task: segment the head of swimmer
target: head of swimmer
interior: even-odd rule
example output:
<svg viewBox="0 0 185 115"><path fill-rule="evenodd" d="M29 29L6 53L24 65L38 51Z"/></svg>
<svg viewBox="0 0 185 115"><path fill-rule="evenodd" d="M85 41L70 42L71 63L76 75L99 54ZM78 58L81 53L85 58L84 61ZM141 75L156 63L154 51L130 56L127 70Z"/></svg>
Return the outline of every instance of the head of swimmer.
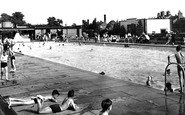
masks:
<svg viewBox="0 0 185 115"><path fill-rule="evenodd" d="M73 98L74 96L74 90L70 90L68 93L68 98Z"/></svg>
<svg viewBox="0 0 185 115"><path fill-rule="evenodd" d="M55 100L60 94L58 91L59 90L53 90L52 95Z"/></svg>
<svg viewBox="0 0 185 115"><path fill-rule="evenodd" d="M182 50L181 44L180 46L179 44L176 48L177 53L178 52Z"/></svg>

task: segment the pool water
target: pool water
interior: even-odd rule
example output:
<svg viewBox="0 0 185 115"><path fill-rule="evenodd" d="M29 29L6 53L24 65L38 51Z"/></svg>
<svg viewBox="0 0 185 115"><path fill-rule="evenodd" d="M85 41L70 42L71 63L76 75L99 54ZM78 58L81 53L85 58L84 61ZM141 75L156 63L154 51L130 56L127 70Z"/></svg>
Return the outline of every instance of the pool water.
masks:
<svg viewBox="0 0 185 115"><path fill-rule="evenodd" d="M24 43L24 46L18 43L14 46L14 50L18 52L18 48L24 54L41 58L55 62L75 67L85 70L94 72L96 73L105 72L105 74L109 76L117 79L121 79L129 81L136 83L145 85L148 76L152 76L154 82L151 86L158 89L164 89L164 74L165 68L167 64L167 56L175 52L174 48L145 47L141 46L132 46L127 48L123 47L110 46L104 45L83 45L85 44L80 45L77 43L60 43L50 42L43 44L43 42L33 42L31 43ZM168 81L172 82L172 87L179 87L178 78L176 66L174 65L170 67L172 74L168 77ZM174 59L172 61L176 62Z"/></svg>

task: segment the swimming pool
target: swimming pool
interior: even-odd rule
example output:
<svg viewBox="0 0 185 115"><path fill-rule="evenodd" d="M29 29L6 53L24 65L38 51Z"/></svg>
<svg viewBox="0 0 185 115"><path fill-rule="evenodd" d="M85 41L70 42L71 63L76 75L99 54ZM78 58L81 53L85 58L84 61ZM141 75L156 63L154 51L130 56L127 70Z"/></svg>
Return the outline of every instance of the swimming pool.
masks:
<svg viewBox="0 0 185 115"><path fill-rule="evenodd" d="M121 79L129 81L136 83L145 85L148 76L153 76L154 84L151 85L155 88L164 89L164 76L163 76L165 68L167 64L167 56L175 52L175 48L165 48L142 46L132 46L127 48L123 47L110 46L104 45L83 45L85 44L80 45L77 43L60 43L50 42L43 44L43 42L33 42L31 43L24 43L24 46L17 43L14 47L15 52L19 47L23 54L33 56L55 62L75 67L85 70L94 72L96 73L105 72L106 75L113 77L117 79ZM171 74L170 81L173 82L174 86L178 88L178 79L175 65L169 68L171 68L173 74Z"/></svg>

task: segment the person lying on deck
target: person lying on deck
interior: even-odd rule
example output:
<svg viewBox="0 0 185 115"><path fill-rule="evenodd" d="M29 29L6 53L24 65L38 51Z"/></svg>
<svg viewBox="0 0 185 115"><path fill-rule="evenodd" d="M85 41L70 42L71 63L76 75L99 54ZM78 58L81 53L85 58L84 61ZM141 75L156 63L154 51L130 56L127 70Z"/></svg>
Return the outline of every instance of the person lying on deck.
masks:
<svg viewBox="0 0 185 115"><path fill-rule="evenodd" d="M38 114L41 114L46 113L44 114L51 113L56 113L64 111L68 109L76 110L80 108L75 104L73 99L74 95L74 90L70 90L68 93L67 97L63 100L62 104L55 104L48 106L44 108L43 107L43 103L44 101L40 98L38 96L37 100L38 104L37 102L37 110Z"/></svg>
<svg viewBox="0 0 185 115"><path fill-rule="evenodd" d="M57 91L59 90L53 90L51 95L46 96L38 95L34 97L32 97L26 100L27 99L20 99L16 98L8 97L8 105L9 109L11 106L26 105L31 105L39 103L37 102L37 98L39 98L43 100L41 101L46 101L57 102L57 97L61 94Z"/></svg>

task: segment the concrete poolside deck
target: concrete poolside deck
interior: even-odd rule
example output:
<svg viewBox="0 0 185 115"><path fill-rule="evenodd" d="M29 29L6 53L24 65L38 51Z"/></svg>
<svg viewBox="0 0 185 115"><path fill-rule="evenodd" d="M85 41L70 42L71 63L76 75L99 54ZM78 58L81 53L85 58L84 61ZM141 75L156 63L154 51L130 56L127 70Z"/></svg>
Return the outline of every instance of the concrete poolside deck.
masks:
<svg viewBox="0 0 185 115"><path fill-rule="evenodd" d="M18 84L12 85L2 85L3 81L1 79L0 88L0 95L5 96L9 95L12 97L23 98L33 96L39 94L45 95L51 93L53 89L57 89L60 91L61 95L59 99L59 104L63 99L71 88L75 90L75 102L82 108L78 111L66 111L58 113L52 115L63 115L67 114L80 115L97 115L101 109L100 105L102 100L106 98L110 98L113 102L113 108L109 115L178 115L185 115L185 95L177 93L169 93L168 96L165 96L163 91L162 91L145 86L121 80L116 79L106 76L99 75L99 74L86 71L60 64L33 57L22 55L16 54L16 62L17 70L15 74L10 73L9 75L11 80L16 80ZM29 105L27 106L22 106L12 107L18 115L35 115L37 107L36 105ZM52 104L54 104L50 102L46 102L45 106Z"/></svg>

